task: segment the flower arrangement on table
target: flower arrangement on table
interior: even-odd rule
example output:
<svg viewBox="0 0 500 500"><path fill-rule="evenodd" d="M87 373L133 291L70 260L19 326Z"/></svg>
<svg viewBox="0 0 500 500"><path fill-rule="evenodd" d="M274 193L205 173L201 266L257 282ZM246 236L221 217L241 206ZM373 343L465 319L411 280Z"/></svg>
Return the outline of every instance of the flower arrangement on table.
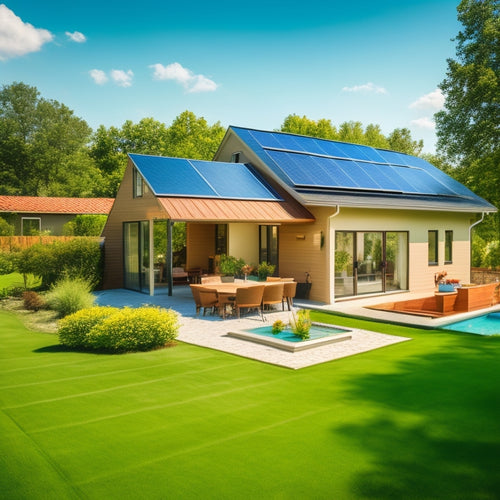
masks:
<svg viewBox="0 0 500 500"><path fill-rule="evenodd" d="M254 267L248 264L246 264L241 267L241 271L244 275L246 280L248 276L253 271Z"/></svg>

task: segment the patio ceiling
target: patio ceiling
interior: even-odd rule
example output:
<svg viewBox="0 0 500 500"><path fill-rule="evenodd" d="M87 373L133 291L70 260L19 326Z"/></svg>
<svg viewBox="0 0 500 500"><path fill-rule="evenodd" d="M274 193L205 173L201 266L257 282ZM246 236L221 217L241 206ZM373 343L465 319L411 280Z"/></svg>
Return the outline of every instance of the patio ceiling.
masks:
<svg viewBox="0 0 500 500"><path fill-rule="evenodd" d="M288 197L285 201L235 200L224 199L177 197L157 197L158 201L168 214L168 218L175 221L236 222L277 223L295 223L314 222L315 218L309 211L294 200Z"/></svg>

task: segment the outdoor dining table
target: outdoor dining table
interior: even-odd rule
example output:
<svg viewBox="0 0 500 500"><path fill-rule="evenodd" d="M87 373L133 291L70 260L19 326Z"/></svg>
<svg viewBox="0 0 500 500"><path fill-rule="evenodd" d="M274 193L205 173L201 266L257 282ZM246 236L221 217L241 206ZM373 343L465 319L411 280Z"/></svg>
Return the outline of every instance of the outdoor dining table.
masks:
<svg viewBox="0 0 500 500"><path fill-rule="evenodd" d="M198 285L190 285L198 287L198 289L203 290L216 292L221 299L220 302L224 304L229 304L233 301L229 298L236 296L237 289L240 288L263 285L265 286L276 285L276 282L258 282L251 280L239 280L232 282L210 283ZM222 310L222 316L225 317L225 309Z"/></svg>

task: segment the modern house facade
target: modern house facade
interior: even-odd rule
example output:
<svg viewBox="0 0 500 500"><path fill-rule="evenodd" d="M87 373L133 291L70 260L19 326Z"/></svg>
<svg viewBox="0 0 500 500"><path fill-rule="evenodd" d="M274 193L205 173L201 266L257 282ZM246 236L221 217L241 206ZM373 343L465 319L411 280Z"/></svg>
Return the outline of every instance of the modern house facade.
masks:
<svg viewBox="0 0 500 500"><path fill-rule="evenodd" d="M467 282L470 278L470 230L485 213L495 212L496 208L421 158L375 148L277 132L270 132L230 126L212 162L134 155L130 155L125 175L103 233L106 239L105 288L125 287L154 293L154 226L160 221L187 223L187 249L185 267L210 270L213 258L222 252L255 264L264 261L276 264L277 274L303 281L308 277L312 283L310 298L326 303L371 294L382 294L405 290L422 292L434 290L434 274L444 269L449 276Z"/></svg>
<svg viewBox="0 0 500 500"><path fill-rule="evenodd" d="M11 196L0 195L0 216L4 217L9 223L14 225L16 235L26 236L35 233L47 232L55 236L63 235L63 226L77 215L108 215L114 202L114 198L81 198L57 197Z"/></svg>

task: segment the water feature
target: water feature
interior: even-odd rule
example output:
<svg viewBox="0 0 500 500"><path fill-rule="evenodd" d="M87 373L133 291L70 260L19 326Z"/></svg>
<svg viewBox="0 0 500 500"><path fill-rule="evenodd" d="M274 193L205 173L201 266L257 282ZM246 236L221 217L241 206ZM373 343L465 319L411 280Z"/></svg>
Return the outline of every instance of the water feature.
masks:
<svg viewBox="0 0 500 500"><path fill-rule="evenodd" d="M333 343L351 339L350 330L331 325L320 323L313 323L310 330L310 339L303 340L289 329L284 330L278 334L273 334L271 325L259 327L239 332L228 332L228 335L234 337L245 340L274 347L291 352L296 352Z"/></svg>

